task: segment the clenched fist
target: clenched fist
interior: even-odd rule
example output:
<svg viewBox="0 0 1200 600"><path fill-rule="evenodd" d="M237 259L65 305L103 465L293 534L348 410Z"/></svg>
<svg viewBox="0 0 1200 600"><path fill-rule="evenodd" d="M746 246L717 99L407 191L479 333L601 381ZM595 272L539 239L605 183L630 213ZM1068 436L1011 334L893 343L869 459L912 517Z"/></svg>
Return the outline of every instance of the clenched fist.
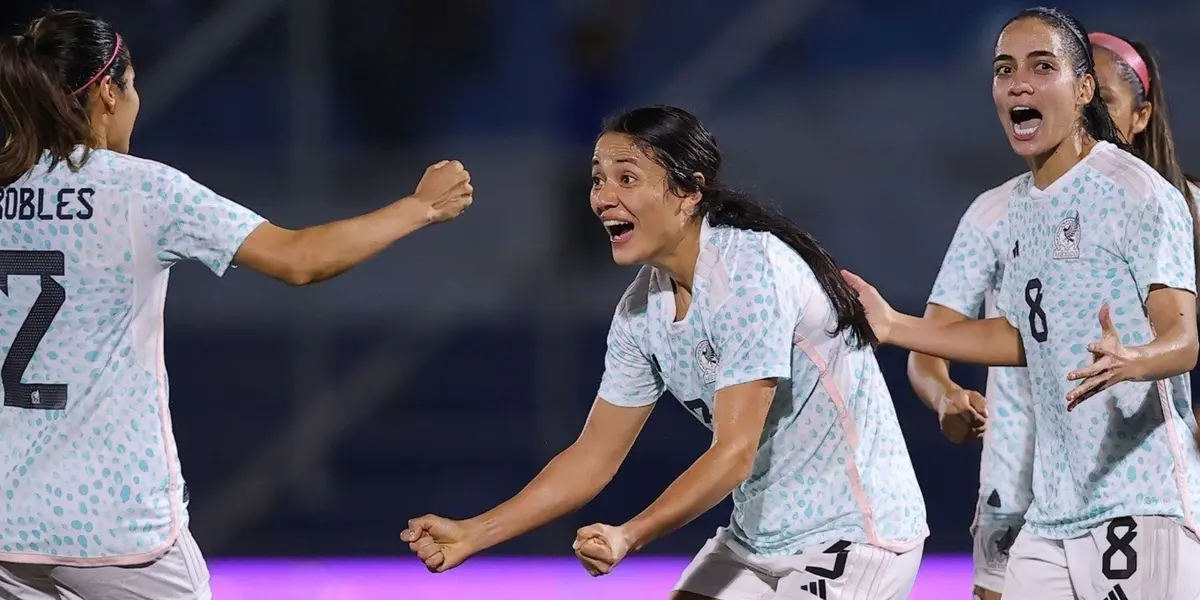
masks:
<svg viewBox="0 0 1200 600"><path fill-rule="evenodd" d="M412 198L424 206L427 220L433 224L451 220L463 213L473 203L473 187L470 182L470 174L458 160L443 160L429 167L420 181Z"/></svg>

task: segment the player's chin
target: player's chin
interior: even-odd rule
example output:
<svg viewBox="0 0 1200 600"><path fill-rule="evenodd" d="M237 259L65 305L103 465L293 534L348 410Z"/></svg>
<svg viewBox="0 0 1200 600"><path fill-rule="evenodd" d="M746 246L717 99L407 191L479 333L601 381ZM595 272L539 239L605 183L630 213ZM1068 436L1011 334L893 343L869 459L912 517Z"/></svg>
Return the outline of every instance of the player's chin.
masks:
<svg viewBox="0 0 1200 600"><path fill-rule="evenodd" d="M1011 147L1015 154L1024 159L1031 159L1045 154L1049 152L1053 149L1053 145L1048 142L1045 135L1041 132L1036 133L1031 139L1021 139L1015 136L1013 132L1009 131L1008 138Z"/></svg>
<svg viewBox="0 0 1200 600"><path fill-rule="evenodd" d="M631 266L645 264L649 258L648 253L639 250L635 247L631 247L628 243L620 245L613 245L612 250L612 256L615 264L622 266Z"/></svg>

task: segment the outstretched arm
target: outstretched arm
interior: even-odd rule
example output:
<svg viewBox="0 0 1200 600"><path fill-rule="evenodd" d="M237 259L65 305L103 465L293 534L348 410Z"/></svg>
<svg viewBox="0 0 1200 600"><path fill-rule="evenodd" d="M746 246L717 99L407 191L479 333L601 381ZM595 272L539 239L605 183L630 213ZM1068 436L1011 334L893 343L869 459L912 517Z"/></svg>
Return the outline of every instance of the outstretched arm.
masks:
<svg viewBox="0 0 1200 600"><path fill-rule="evenodd" d="M164 269L182 260L198 260L220 277L233 264L241 265L292 285L307 285L336 276L377 254L396 241L429 224L453 219L472 203L473 193L469 174L458 161L443 161L428 168L413 195L363 216L299 230L288 230L269 223L249 209L221 196L182 173L166 167L144 174L147 182L140 187L145 193L139 196L142 231L146 245L155 249L159 263ZM164 185L155 193L155 185Z"/></svg>
<svg viewBox="0 0 1200 600"><path fill-rule="evenodd" d="M1025 355L1019 332L1003 317L978 320L968 320L947 323L896 313L889 334L884 341L889 344L952 361L991 366L1025 366Z"/></svg>
<svg viewBox="0 0 1200 600"><path fill-rule="evenodd" d="M654 405L631 407L617 406L597 397L582 433L574 443L551 460L541 472L513 498L478 516L468 520L467 525L476 531L478 548L473 548L473 553L486 549L530 531L577 510L595 497L611 480L623 462L640 432Z"/></svg>
<svg viewBox="0 0 1200 600"><path fill-rule="evenodd" d="M265 222L248 236L237 251L233 262L292 285L307 285L335 277L379 253L400 239L427 225L455 217L470 204L473 192L469 174L458 161L444 161L428 168L414 195L362 216L298 230L289 230Z"/></svg>
<svg viewBox="0 0 1200 600"><path fill-rule="evenodd" d="M748 382L719 390L716 394L713 419L713 444L647 508L622 527L631 551L636 551L652 541L690 522L717 504L750 475L767 415L777 388L776 381L772 379Z"/></svg>
<svg viewBox="0 0 1200 600"><path fill-rule="evenodd" d="M872 327L881 342L951 361L993 366L1025 366L1025 356L1020 334L1005 318L941 322L899 313L890 306L873 286L849 271L842 271L843 277L858 293Z"/></svg>

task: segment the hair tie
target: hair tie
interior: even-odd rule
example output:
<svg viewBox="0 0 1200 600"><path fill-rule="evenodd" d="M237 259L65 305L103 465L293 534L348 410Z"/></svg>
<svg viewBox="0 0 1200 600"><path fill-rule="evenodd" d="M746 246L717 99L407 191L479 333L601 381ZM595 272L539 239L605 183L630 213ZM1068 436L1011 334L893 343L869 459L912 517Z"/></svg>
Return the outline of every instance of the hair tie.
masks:
<svg viewBox="0 0 1200 600"><path fill-rule="evenodd" d="M90 87L94 84L107 73L114 63L118 56L122 45L122 39L119 34L115 34L115 39L114 50L112 54L101 69L84 84L70 93L73 95L77 95Z"/></svg>
<svg viewBox="0 0 1200 600"><path fill-rule="evenodd" d="M1108 50L1117 56L1133 69L1143 87L1143 91L1148 95L1150 90L1150 80L1146 63L1142 57L1130 43L1119 37L1111 34L1098 32L1089 34L1089 41L1094 45Z"/></svg>

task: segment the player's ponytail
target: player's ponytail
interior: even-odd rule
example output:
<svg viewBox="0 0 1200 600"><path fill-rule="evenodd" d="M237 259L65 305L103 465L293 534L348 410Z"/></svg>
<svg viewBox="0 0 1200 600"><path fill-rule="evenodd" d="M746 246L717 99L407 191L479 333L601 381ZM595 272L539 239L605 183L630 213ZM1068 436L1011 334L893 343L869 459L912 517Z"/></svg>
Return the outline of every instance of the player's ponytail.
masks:
<svg viewBox="0 0 1200 600"><path fill-rule="evenodd" d="M1144 130L1134 135L1129 142L1136 154L1157 171L1184 195L1190 204L1195 200L1185 175L1177 158L1164 87L1156 58L1145 44L1127 40L1111 34L1092 34L1091 39L1094 46L1112 54L1122 82L1129 90L1133 98L1132 108L1134 112L1142 111L1149 104L1151 108L1150 118Z"/></svg>
<svg viewBox="0 0 1200 600"><path fill-rule="evenodd" d="M770 233L791 247L808 264L836 312L838 320L835 333L849 329L855 342L859 347L878 344L878 340L868 322L864 309L856 293L844 280L834 259L816 239L774 208L762 204L747 194L718 185L701 185L702 198L698 205L698 213L712 225Z"/></svg>
<svg viewBox="0 0 1200 600"><path fill-rule="evenodd" d="M810 235L778 211L758 202L748 195L721 185L717 180L722 158L715 139L695 116L682 109L669 106L651 106L632 110L613 117L606 122L603 132L627 135L644 152L666 170L669 190L681 197L700 193L696 217L706 219L712 225L770 233L791 247L809 265L837 314L837 324L833 334L849 330L853 343L860 347L877 344L878 340L868 322L862 305L853 289L841 278L840 271L830 254Z"/></svg>
<svg viewBox="0 0 1200 600"><path fill-rule="evenodd" d="M86 157L86 149L95 145L95 134L89 121L87 107L91 88L106 75L111 77L119 89L126 89L125 73L129 65L129 53L119 35L106 23L80 11L52 11L32 22L23 34L0 40L0 123L4 131L4 142L0 150L0 186L6 186L26 175L47 152L53 164L64 160L75 170ZM85 153L77 163L71 156L79 145L84 145Z"/></svg>

